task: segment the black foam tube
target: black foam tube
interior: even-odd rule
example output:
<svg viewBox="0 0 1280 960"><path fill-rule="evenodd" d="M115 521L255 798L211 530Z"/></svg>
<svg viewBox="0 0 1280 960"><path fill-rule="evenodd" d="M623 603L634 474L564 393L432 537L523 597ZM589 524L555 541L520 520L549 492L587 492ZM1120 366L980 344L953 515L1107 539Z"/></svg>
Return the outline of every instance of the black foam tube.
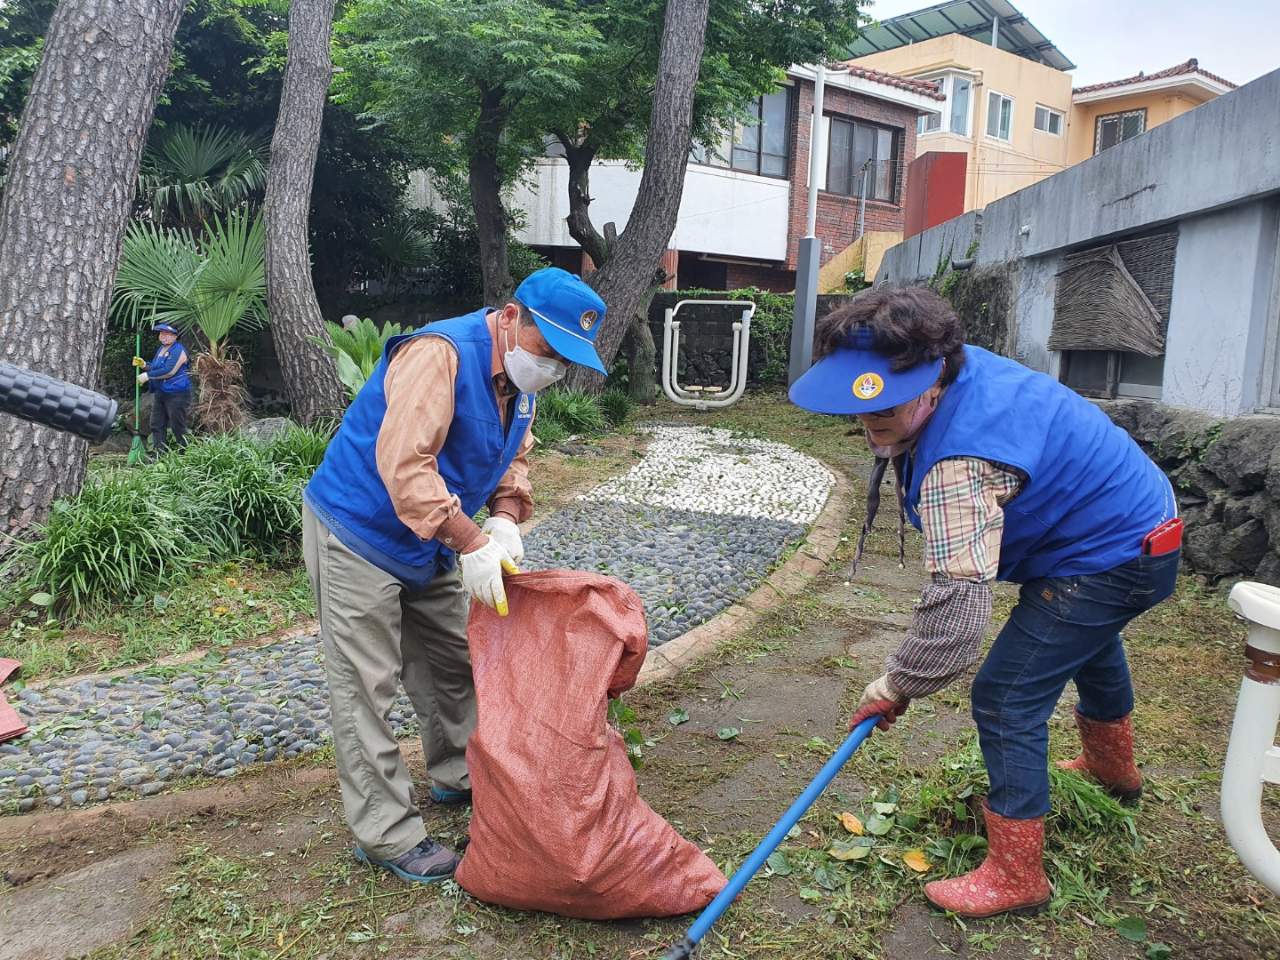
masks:
<svg viewBox="0 0 1280 960"><path fill-rule="evenodd" d="M28 421L35 422L63 432L69 432L95 443L104 441L114 427L118 406L116 401L96 392L47 375L34 372L0 361L0 411Z"/></svg>

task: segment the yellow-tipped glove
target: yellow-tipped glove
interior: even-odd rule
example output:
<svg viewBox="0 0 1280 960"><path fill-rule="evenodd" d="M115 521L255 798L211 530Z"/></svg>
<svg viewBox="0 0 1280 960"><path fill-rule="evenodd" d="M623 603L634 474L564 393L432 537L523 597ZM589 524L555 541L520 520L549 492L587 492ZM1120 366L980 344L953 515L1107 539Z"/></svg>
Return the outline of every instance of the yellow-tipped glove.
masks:
<svg viewBox="0 0 1280 960"><path fill-rule="evenodd" d="M503 573L514 574L520 571L505 547L490 536L479 548L458 556L463 586L469 595L497 612L502 618L509 614L503 579Z"/></svg>
<svg viewBox="0 0 1280 960"><path fill-rule="evenodd" d="M507 551L513 561L518 564L524 559L524 551L521 534L518 526L512 521L505 517L498 516L488 518L482 528L482 532L499 542Z"/></svg>
<svg viewBox="0 0 1280 960"><path fill-rule="evenodd" d="M145 367L147 363L142 357L134 356L131 361L133 366L140 369Z"/></svg>

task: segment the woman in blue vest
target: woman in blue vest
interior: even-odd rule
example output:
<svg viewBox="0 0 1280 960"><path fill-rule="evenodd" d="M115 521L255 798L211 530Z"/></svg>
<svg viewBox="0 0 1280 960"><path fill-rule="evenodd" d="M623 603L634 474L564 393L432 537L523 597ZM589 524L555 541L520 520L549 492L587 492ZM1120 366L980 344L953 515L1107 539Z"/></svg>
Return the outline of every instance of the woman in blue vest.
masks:
<svg viewBox="0 0 1280 960"><path fill-rule="evenodd" d="M1084 752L1064 765L1088 774L1126 802L1137 800L1143 780L1134 763L1130 721L1133 693L1120 632L1130 620L1168 597L1175 588L1182 528L1170 482L1134 442L1095 406L1055 381L1014 361L963 343L962 326L947 302L925 288L870 290L819 323L816 352L822 358L791 387L791 401L813 412L859 418L876 459L869 515L887 462L893 462L906 515L924 535L927 582L906 637L880 677L866 687L851 724L877 714L885 731L913 699L938 691L975 664L992 609L991 582L999 579L1021 584L1019 600L972 683L972 711L991 784L985 808L988 854L982 866L964 876L925 885L932 904L968 918L1039 910L1052 893L1043 866L1044 818L1050 807L1047 722L1067 684L1074 681L1079 697L1075 714Z"/></svg>
<svg viewBox="0 0 1280 960"><path fill-rule="evenodd" d="M188 355L184 347L178 340L178 330L166 323L157 323L151 330L157 334L160 344L151 361L147 362L140 357L133 357L133 364L141 371L137 377L138 383L147 385L153 396L151 423L153 438L153 452L158 455L166 450L167 430L172 429L176 443L181 449L187 446L187 420L191 397Z"/></svg>
<svg viewBox="0 0 1280 960"><path fill-rule="evenodd" d="M459 861L453 852L429 837L411 791L412 781L388 719L402 682L417 715L430 785L426 795L437 804L468 803L471 789L464 752L477 717L465 626L472 597L507 615L503 575L514 571L524 552L518 525L533 513L527 461L537 393L564 375L570 362L605 372L593 346L606 306L592 288L563 270L548 268L530 275L507 304L431 324L388 342L382 358L353 402L304 494L304 557L317 605L330 696L335 752L346 819L356 839L355 857L415 883L450 877ZM490 515L481 528L471 519L485 506Z"/></svg>

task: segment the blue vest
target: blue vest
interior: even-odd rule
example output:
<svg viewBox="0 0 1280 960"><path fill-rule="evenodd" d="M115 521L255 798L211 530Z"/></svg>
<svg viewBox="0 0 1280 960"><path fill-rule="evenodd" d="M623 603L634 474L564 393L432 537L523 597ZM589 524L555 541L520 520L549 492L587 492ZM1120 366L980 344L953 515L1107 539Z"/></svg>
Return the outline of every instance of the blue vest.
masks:
<svg viewBox="0 0 1280 960"><path fill-rule="evenodd" d="M518 452L533 418L535 395L517 394L507 430L502 427L492 379L492 344L486 321L487 308L464 316L441 321L388 341L380 361L344 416L340 429L329 444L324 459L304 491L304 499L322 523L349 549L411 587L422 586L454 565L454 553L434 539L423 541L398 518L376 465L376 443L386 412L385 373L393 352L408 340L422 336L441 336L456 348L459 363L454 388L454 416L443 446L436 456L438 470L448 490L459 498L464 514L474 516L489 500Z"/></svg>
<svg viewBox="0 0 1280 960"><path fill-rule="evenodd" d="M168 373L185 353L185 348L176 340L165 356L160 355L165 347L158 348L152 360L147 366L147 373L152 377L160 376ZM173 393L190 390L191 384L189 375L190 361L188 357L188 361L173 377L163 380L148 380L149 389L156 392Z"/></svg>
<svg viewBox="0 0 1280 960"><path fill-rule="evenodd" d="M958 457L980 458L1014 467L1026 477L1020 493L1004 509L1004 528L1000 551L999 579L1022 583L1039 578L1100 573L1137 558L1145 535L1165 520L1177 515L1170 481L1122 429L1113 424L1099 408L1065 386L1016 362L973 346L965 346L966 359L957 379L945 391L905 464L906 511L913 525L920 529L919 506L922 480L939 460Z"/></svg>

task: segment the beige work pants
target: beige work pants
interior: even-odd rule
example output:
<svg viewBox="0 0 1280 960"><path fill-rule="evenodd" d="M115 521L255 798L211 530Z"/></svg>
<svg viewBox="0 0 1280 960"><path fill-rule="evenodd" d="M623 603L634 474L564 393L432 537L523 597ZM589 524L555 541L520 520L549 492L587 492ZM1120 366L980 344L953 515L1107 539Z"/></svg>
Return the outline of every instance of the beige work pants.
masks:
<svg viewBox="0 0 1280 960"><path fill-rule="evenodd" d="M411 779L388 718L402 682L417 715L429 776L438 788L460 790L470 788L464 749L476 722L475 695L465 629L469 607L457 570L438 577L424 589L413 590L348 549L303 505L303 553L319 617L331 703L333 737L345 816L359 846L374 859L390 859L414 848L427 834L410 794Z"/></svg>

